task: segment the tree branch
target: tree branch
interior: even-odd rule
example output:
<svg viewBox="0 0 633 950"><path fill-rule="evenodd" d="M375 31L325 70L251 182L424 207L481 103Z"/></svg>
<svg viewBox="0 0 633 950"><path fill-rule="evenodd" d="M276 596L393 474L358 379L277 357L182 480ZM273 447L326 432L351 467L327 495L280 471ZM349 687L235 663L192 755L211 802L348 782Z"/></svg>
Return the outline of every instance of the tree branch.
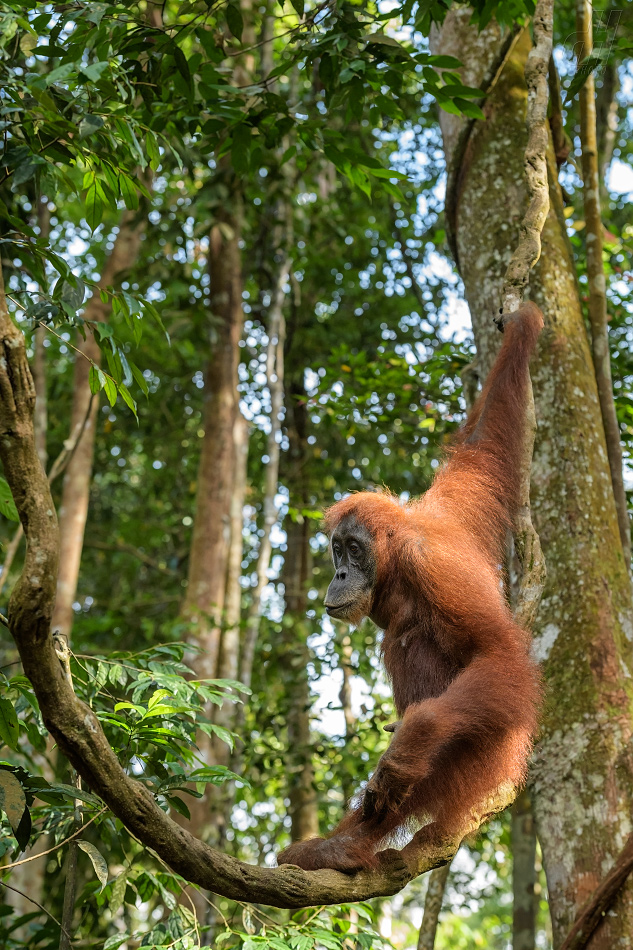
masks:
<svg viewBox="0 0 633 950"><path fill-rule="evenodd" d="M633 869L633 834L631 834L612 869L603 880L579 914L559 950L583 950L588 944L594 932L604 918L624 883Z"/></svg>
<svg viewBox="0 0 633 950"><path fill-rule="evenodd" d="M554 58L551 55L548 73L548 79L550 106L549 123L551 131L557 165L560 166L567 161L571 148L571 142L564 128L560 79Z"/></svg>
<svg viewBox="0 0 633 950"><path fill-rule="evenodd" d="M86 425L90 412L92 397L87 412L82 422L76 428L70 439L65 442L61 451L53 463L48 475L49 486L64 471L71 460L77 445ZM23 536L23 527L20 523L7 547L4 561L1 568L0 581L0 594L3 589ZM38 445L38 438L36 429L34 425L36 448L43 466L44 462L41 449ZM35 412L37 412L38 395L36 398L36 405Z"/></svg>

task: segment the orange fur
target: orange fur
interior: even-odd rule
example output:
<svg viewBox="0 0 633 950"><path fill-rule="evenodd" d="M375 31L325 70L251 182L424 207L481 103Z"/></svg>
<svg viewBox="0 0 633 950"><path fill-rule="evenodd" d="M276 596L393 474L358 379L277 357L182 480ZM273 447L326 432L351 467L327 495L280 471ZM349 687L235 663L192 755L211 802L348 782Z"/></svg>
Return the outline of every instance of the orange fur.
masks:
<svg viewBox="0 0 633 950"><path fill-rule="evenodd" d="M530 302L505 319L505 340L481 395L429 491L419 499L405 505L389 494L361 493L350 495L330 508L325 519L330 533L344 517L354 516L373 536L377 575L369 616L384 630L383 654L401 724L369 783L362 802L350 811L330 837L295 843L280 856L280 863L293 863L307 869L331 867L346 871L376 865L376 849L412 818L429 822L434 835L458 833L472 808L504 781L522 784L536 726L541 687L537 667L529 656L529 636L515 624L503 594L501 570L506 534L517 506L529 374L528 363L543 324L541 310Z"/></svg>

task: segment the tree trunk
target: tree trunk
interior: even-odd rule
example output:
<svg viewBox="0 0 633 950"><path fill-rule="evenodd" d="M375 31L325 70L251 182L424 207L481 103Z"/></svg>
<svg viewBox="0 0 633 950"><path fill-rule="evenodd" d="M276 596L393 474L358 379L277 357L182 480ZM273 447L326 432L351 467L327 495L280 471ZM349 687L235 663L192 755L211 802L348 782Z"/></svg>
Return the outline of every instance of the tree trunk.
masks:
<svg viewBox="0 0 633 950"><path fill-rule="evenodd" d="M418 936L417 950L434 950L436 935L447 881L450 869L450 863L430 871L425 901L423 917Z"/></svg>
<svg viewBox="0 0 633 950"><path fill-rule="evenodd" d="M226 679L238 680L242 591L241 583L243 551L243 516L246 488L248 449L248 425L242 413L238 412L234 429L235 474L230 513L230 541L227 559L227 570L225 592L225 623L222 636L218 666L218 677ZM233 720L232 714L226 718L225 713L233 711L235 707L231 704L225 705L218 711L217 721L229 727Z"/></svg>
<svg viewBox="0 0 633 950"><path fill-rule="evenodd" d="M248 445L248 425L242 414L238 411L234 432L235 472L233 493L230 512L230 539L227 557L227 571L224 603L225 607L217 674L219 679L238 680L241 619L242 588L240 583L243 552L243 512L246 488ZM220 849L225 849L235 794L234 782L227 782L217 787L208 785L202 799L192 799L189 807L196 827L208 827L207 835ZM226 742L213 735L203 747L208 750L208 762L239 769L239 750L232 750ZM227 701L220 707L211 706L210 712L216 725L220 726L232 732L241 732L237 727L237 717L241 706ZM206 907L206 920L208 924L213 923L213 908ZM199 742L204 742L208 738L200 736Z"/></svg>
<svg viewBox="0 0 633 950"><path fill-rule="evenodd" d="M317 799L314 784L310 719L311 695L308 673L310 654L307 642L307 624L305 618L307 606L307 584L311 575L310 526L309 519L299 515L294 519L286 517L287 550L285 554L282 578L284 585L286 610L284 617L290 621L284 628L282 666L285 674L288 708L287 718L289 794L292 841L297 841L319 834ZM292 380L287 391L286 412L287 420L290 506L300 511L309 505L303 474L307 450L307 423L306 396L302 382Z"/></svg>
<svg viewBox="0 0 633 950"><path fill-rule="evenodd" d="M191 656L189 662L196 678L218 678L221 661L227 671L236 655L231 646L232 629L226 611L231 611L234 621L237 608L234 588L226 600L232 528L237 523L237 507L243 508L243 491L235 483L245 471L240 445L248 437L240 411L238 390L239 344L243 332L242 279L240 240L241 211L232 215L220 211L211 230L209 244L210 300L210 352L205 371L203 434L199 460L194 523L190 548L187 587L181 610L182 618L190 624L188 639L203 651ZM217 845L223 836L228 805L220 793L208 786L201 799L188 799L190 820L174 814L178 823L190 828L197 837ZM217 764L228 758L229 748L199 731L197 743L201 758L208 764ZM212 909L200 892L190 887L188 893L200 920L210 922ZM229 635L223 658L220 653L224 626ZM206 714L215 719L218 713L209 704Z"/></svg>
<svg viewBox="0 0 633 950"><path fill-rule="evenodd" d="M604 64L601 73L601 84L596 97L596 123L599 170L600 193L601 199L608 200L608 191L606 187L606 180L613 155L614 148L617 140L619 121L618 113L619 109L617 96L620 86L618 67L618 62L611 61Z"/></svg>
<svg viewBox="0 0 633 950"><path fill-rule="evenodd" d="M553 152L550 159L551 210L544 229L542 257L532 276L529 295L545 312L546 326L533 367L538 429L532 476L532 509L548 566L548 581L538 620L535 649L545 668L547 695L540 742L532 773L535 814L548 882L555 948L560 945L578 910L613 863L628 834L633 796L633 768L629 748L631 733L631 640L633 636L630 583L622 552L594 372L579 301L574 263L566 234ZM497 309L505 267L513 246L526 200L522 164L525 135L526 92L523 71L530 40L527 32L520 37L484 106L488 121L473 123L465 148L461 119L441 116L447 158L460 164L451 173L447 202L454 211L455 244L483 367L488 369L500 340L491 319ZM486 76L502 42L495 24L480 33L469 24L469 11L450 12L440 34L433 38L434 51L458 56L465 64L464 81L476 87ZM628 946L633 928L633 886L630 881L589 945L593 950Z"/></svg>
<svg viewBox="0 0 633 950"><path fill-rule="evenodd" d="M91 362L100 363L100 350L92 332L87 330L85 340L78 336L74 372L73 400L71 414L71 434L84 424L84 428L65 473L59 514L60 536L60 557L56 601L51 628L69 639L74 621L72 605L75 601L88 506L94 454L95 426L99 400L90 392L89 377ZM111 252L105 262L97 289L86 305L83 319L88 322L106 322L110 312L110 302L103 303L98 290L113 285L117 277L134 263L138 253L145 221L138 222L130 212L125 212Z"/></svg>
<svg viewBox="0 0 633 950"><path fill-rule="evenodd" d="M243 514L246 486L248 447L248 425L241 412L238 412L234 433L235 463L235 480L230 515L231 527L227 566L224 625L221 640L218 667L218 677L223 679L238 680L240 642L242 589L241 580L243 552ZM228 702L215 710L214 721L231 732L236 728L237 711L242 707ZM214 738L212 745L213 760L216 764L229 765L232 751L224 741ZM220 840L224 840L224 833L230 810L229 801L222 810ZM226 790L227 786L223 786L222 791Z"/></svg>
<svg viewBox="0 0 633 950"><path fill-rule="evenodd" d="M284 254L279 270L268 316L267 380L271 403L270 414L270 429L268 434L266 452L269 460L266 464L263 503L263 534L260 540L256 569L256 585L253 591L245 629L240 666L240 679L245 685L250 686L256 645L260 623L263 591L267 583L272 550L271 533L279 514L275 501L279 485L279 475L281 420L281 412L284 400L284 361L285 327L284 309L286 284L289 279L290 259Z"/></svg>
<svg viewBox="0 0 633 950"><path fill-rule="evenodd" d="M231 526L230 518L235 468L234 431L239 410L238 383L239 347L243 326L241 254L240 247L240 212L230 215L222 212L210 232L209 265L211 287L211 351L205 372L203 423L204 433L199 461L195 516L190 552L187 589L183 604L183 615L192 625L191 637L203 651L192 663L198 677L216 677L217 671Z"/></svg>
<svg viewBox="0 0 633 950"><path fill-rule="evenodd" d="M286 613L294 622L285 629L283 666L286 672L286 684L288 708L287 719L288 754L287 773L289 777L289 810L292 840L296 841L318 835L318 813L312 759L312 745L310 721L311 694L308 677L308 666L310 655L306 640L305 611L307 607L306 584L311 565L309 520L304 518L287 523L287 549L283 575L285 589Z"/></svg>
<svg viewBox="0 0 633 950"><path fill-rule="evenodd" d="M352 644L350 635L346 634L343 639L341 648L340 663L342 674L342 681L339 696L345 724L345 737L346 744L349 750L353 741L356 728L356 719L353 712L352 703L352 679L353 675L352 658ZM355 791L354 779L350 772L344 770L341 776L341 785L345 803L350 801Z"/></svg>
<svg viewBox="0 0 633 950"><path fill-rule="evenodd" d="M588 310L592 341L592 352L618 521L625 561L630 567L631 553L631 529L623 477L623 461L620 430L614 402L608 330L606 283L603 262L603 228L601 210L594 77L591 73L580 90L580 112L586 257L588 285ZM581 47L578 58L578 66L590 55L593 48L592 7L588 0L576 0L576 16L577 34Z"/></svg>
<svg viewBox="0 0 633 950"><path fill-rule="evenodd" d="M536 932L536 911L535 894L536 872L536 836L530 798L527 791L523 791L517 799L512 809L512 823L511 838L513 865L512 881L513 885L513 935L512 950L535 950Z"/></svg>
<svg viewBox="0 0 633 950"><path fill-rule="evenodd" d="M33 374L36 392L36 403L34 417L36 448L43 468L46 469L47 463L47 398L46 361L44 343L46 336L46 331L44 327L38 326L35 331L34 336Z"/></svg>

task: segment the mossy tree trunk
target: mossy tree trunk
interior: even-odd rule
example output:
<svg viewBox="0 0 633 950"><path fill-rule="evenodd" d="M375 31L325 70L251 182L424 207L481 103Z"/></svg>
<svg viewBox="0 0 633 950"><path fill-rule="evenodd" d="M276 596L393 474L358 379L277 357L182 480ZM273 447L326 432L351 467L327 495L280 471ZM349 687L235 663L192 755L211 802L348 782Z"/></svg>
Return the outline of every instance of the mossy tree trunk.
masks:
<svg viewBox="0 0 633 950"><path fill-rule="evenodd" d="M631 756L633 636L631 590L622 553L590 348L580 306L575 267L565 229L553 152L550 158L551 210L543 232L542 255L529 286L529 296L543 309L547 323L532 367L538 426L532 477L532 510L547 561L548 580L537 623L535 649L542 661L548 689L541 735L531 774L535 814L548 882L555 948L560 945L576 914L616 858L630 830L633 799L633 760ZM464 150L459 121L450 116L442 121L447 159L460 165L449 177L455 245L483 368L488 369L500 340L491 318L498 308L503 276L526 203L522 164L525 135L526 90L522 70L531 43L527 31L518 38L484 107L488 121L474 123ZM434 39L434 51L455 55L467 64L464 81L477 86L488 74L502 41L495 25L480 34L469 23L468 10L449 14L441 32ZM633 884L630 880L588 946L594 950L629 946L633 925Z"/></svg>

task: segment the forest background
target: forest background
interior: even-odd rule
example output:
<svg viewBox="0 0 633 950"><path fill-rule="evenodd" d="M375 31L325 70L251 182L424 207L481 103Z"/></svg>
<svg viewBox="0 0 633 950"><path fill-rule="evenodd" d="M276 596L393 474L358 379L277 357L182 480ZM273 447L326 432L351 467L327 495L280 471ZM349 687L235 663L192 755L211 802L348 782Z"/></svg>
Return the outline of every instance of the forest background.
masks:
<svg viewBox="0 0 633 950"><path fill-rule="evenodd" d="M495 352L493 317L524 207L525 61L531 42L531 0L504 2L318 2L12 3L0 1L0 201L3 302L26 340L36 388L35 439L59 511L61 556L52 626L70 646L73 688L93 708L121 762L182 825L234 857L271 867L288 840L330 830L389 742L382 728L394 716L374 627L334 628L320 608L331 570L321 511L349 490L388 487L405 499L424 491ZM633 15L625 8L558 1L555 6L553 66L550 71L550 212L530 293L549 321L533 372L539 431L532 478L534 517L548 564L548 582L534 633L549 687L546 713L529 791L460 850L449 871L437 937L419 932L428 874L392 898L293 912L222 898L192 887L138 840L77 777L51 739L8 634L2 652L0 802L3 812L0 945L7 948L258 948L423 947L558 948L582 905L616 861L632 827L631 685L630 455L633 438L632 160ZM8 483L0 482L3 617L27 550ZM629 946L633 888L624 883L590 947ZM585 103L595 105L601 227L590 216ZM608 327L596 315L596 286L608 308Z"/></svg>

